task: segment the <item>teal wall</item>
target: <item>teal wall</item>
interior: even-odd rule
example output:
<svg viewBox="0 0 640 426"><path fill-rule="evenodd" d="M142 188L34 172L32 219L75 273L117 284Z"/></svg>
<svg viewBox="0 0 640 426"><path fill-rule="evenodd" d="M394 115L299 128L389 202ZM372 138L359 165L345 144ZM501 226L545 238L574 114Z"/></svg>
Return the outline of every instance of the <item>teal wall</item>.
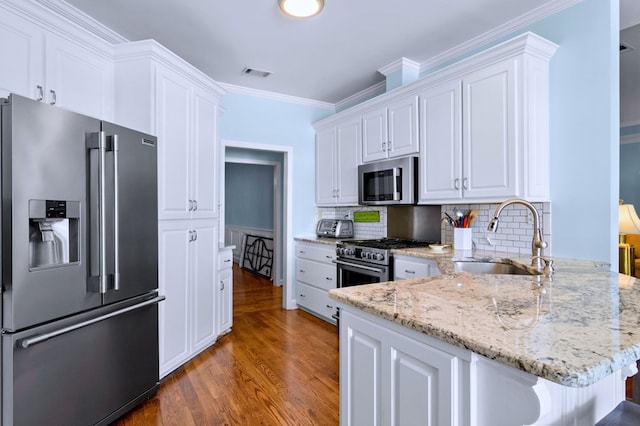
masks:
<svg viewBox="0 0 640 426"><path fill-rule="evenodd" d="M270 230L274 230L274 219L273 215L274 203L274 166L264 165L236 163L225 163L225 216L226 224L237 226Z"/></svg>
<svg viewBox="0 0 640 426"><path fill-rule="evenodd" d="M551 63L550 84L551 195L553 256L609 261L617 270L617 205L619 194L619 1L586 0L570 8L531 26L530 30L560 45Z"/></svg>

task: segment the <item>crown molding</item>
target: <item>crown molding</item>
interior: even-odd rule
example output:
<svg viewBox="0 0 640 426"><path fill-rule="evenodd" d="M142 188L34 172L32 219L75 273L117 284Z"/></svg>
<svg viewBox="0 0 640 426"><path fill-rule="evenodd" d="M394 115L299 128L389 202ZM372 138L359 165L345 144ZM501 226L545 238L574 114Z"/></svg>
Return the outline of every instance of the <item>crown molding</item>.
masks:
<svg viewBox="0 0 640 426"><path fill-rule="evenodd" d="M378 83L369 87L346 98L340 101L335 104L335 111L341 111L356 105L380 95L385 93L386 89L386 81L382 81Z"/></svg>
<svg viewBox="0 0 640 426"><path fill-rule="evenodd" d="M490 43L519 31L534 23L579 3L584 0L552 0L547 3L529 12L503 24L481 35L471 39L439 54L421 63L421 73L438 66L457 59L462 56L485 46Z"/></svg>
<svg viewBox="0 0 640 426"><path fill-rule="evenodd" d="M33 0L43 7L59 15L77 26L102 39L111 44L118 44L128 42L129 40L102 24L90 16L72 6L63 0Z"/></svg>
<svg viewBox="0 0 640 426"><path fill-rule="evenodd" d="M402 70L412 70L419 74L421 67L420 63L419 63L407 58L403 57L385 66L378 69L378 72L386 76Z"/></svg>
<svg viewBox="0 0 640 426"><path fill-rule="evenodd" d="M331 103L319 101L273 92L225 83L219 82L217 83L228 93L232 93L264 98L271 100L319 108L335 112L335 105Z"/></svg>

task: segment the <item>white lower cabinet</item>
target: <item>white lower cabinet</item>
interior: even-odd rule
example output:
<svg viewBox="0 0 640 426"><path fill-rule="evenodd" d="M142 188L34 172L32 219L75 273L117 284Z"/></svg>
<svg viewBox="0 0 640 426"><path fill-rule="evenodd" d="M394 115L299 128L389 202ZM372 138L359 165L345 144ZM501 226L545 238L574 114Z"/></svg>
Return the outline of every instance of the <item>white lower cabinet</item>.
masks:
<svg viewBox="0 0 640 426"><path fill-rule="evenodd" d="M331 323L336 323L333 317L336 313L335 302L328 295L328 291L337 287L337 268L334 262L335 256L335 247L321 243L297 242L296 247L296 298L298 306Z"/></svg>
<svg viewBox="0 0 640 426"><path fill-rule="evenodd" d="M460 414L458 379L458 360L456 356L387 329L365 319L353 315L348 311L341 308L340 319L340 378L341 409L340 425L458 425Z"/></svg>
<svg viewBox="0 0 640 426"><path fill-rule="evenodd" d="M411 278L424 277L442 274L439 269L435 260L410 256L396 255L394 257L394 280L410 279Z"/></svg>
<svg viewBox="0 0 640 426"><path fill-rule="evenodd" d="M159 292L167 298L160 304L159 315L160 377L165 376L179 366L215 342L218 332L216 312L215 259L215 250L217 242L217 227L214 219L200 221L161 221L159 225Z"/></svg>
<svg viewBox="0 0 640 426"><path fill-rule="evenodd" d="M563 386L445 342L396 323L340 303L340 424L344 426L367 425L387 425L508 426L515 425L560 426L591 425L596 423L625 398L625 378L634 371L630 368L613 373L588 386L579 388Z"/></svg>
<svg viewBox="0 0 640 426"><path fill-rule="evenodd" d="M232 269L233 261L233 252L231 248L219 249L218 258L218 300L217 304L218 320L218 328L217 335L228 333L231 329L233 320L232 309L233 283L233 273Z"/></svg>

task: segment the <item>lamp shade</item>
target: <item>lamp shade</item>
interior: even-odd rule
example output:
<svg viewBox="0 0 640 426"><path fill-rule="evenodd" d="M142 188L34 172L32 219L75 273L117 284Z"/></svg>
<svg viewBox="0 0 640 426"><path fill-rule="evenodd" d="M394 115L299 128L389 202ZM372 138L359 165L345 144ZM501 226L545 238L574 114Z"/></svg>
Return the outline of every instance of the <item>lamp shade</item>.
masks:
<svg viewBox="0 0 640 426"><path fill-rule="evenodd" d="M279 0L280 9L286 14L298 18L306 18L314 16L322 10L324 5L324 0Z"/></svg>
<svg viewBox="0 0 640 426"><path fill-rule="evenodd" d="M619 234L640 234L640 220L633 205L629 204L623 204L619 206Z"/></svg>

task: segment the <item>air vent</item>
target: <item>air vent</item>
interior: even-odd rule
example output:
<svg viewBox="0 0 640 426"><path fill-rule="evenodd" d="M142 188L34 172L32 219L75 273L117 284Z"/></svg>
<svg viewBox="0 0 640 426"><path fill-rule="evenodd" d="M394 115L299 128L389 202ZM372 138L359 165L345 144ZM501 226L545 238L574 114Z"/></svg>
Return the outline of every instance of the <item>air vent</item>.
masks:
<svg viewBox="0 0 640 426"><path fill-rule="evenodd" d="M245 67L242 71L243 74L259 77L266 78L272 73L269 71Z"/></svg>
<svg viewBox="0 0 640 426"><path fill-rule="evenodd" d="M634 48L630 45L626 43L622 42L621 41L619 48L620 53L628 52L634 50Z"/></svg>

